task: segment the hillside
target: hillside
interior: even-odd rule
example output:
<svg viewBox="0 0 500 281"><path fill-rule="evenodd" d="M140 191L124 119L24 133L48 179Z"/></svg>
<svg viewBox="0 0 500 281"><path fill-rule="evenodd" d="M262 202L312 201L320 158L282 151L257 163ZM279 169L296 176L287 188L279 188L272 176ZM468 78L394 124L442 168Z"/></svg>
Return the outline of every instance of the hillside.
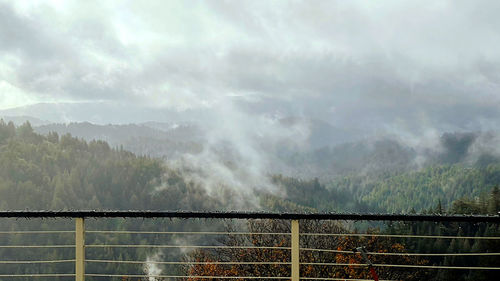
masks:
<svg viewBox="0 0 500 281"><path fill-rule="evenodd" d="M0 199L1 209L167 209L211 209L218 205L213 201L207 200L204 189L185 181L173 171L168 169L160 160L135 155L125 150L113 149L104 141L86 141L67 135L60 136L53 132L45 136L36 134L28 123L16 128L12 123L6 124L2 121L0 125Z"/></svg>
<svg viewBox="0 0 500 281"><path fill-rule="evenodd" d="M190 174L172 167L158 159L140 156L119 148L112 148L104 141L84 141L67 134L60 136L56 133L37 134L28 122L16 128L14 124L2 122L0 126L0 161L2 168L0 172L0 191L2 198L0 205L3 209L33 208L38 209L88 208L95 209L231 209L231 201L217 196L202 199L207 191L200 182L188 180ZM379 172L357 174L356 171L378 163L390 163L404 167L403 163L411 163L414 152L388 140L376 142L374 146L362 146L342 145L322 154L322 160L315 160L320 164L327 165L326 159L331 155L330 164L341 156L352 166L331 180L300 179L283 175L270 176L270 182L276 187L274 192L259 189L237 196L258 196L262 206L257 207L251 203L246 207L281 210L289 209L346 212L405 212L426 210L436 205L438 201L449 207L452 202L463 197L476 197L488 192L495 186L500 185L500 164L494 156L483 155L472 165L462 161L454 164L432 164L420 169L408 166L399 170L384 166L371 170ZM110 130L110 126L100 126L82 124L58 125L84 134L86 125L93 134L99 129L119 139L134 128L135 139L145 142L133 142L146 148L152 140L151 135L166 137L176 134L135 125L117 126L115 130ZM183 153L175 143L158 141L158 145L169 146L176 153ZM229 186L222 187L226 195L238 193ZM195 144L184 149L197 149ZM465 159L470 156L453 157L456 159ZM446 159L452 158L448 150Z"/></svg>
<svg viewBox="0 0 500 281"><path fill-rule="evenodd" d="M68 134L60 136L56 133L36 134L29 122L17 127L11 122L7 123L0 121L0 203L1 210L24 209L41 210L84 209L197 210L266 210L280 212L405 212L411 211L441 213L496 213L500 208L498 186L500 179L500 163L467 167L461 164L430 166L420 170L347 176L323 183L317 179L307 180L279 175L270 176L270 181L277 188L273 192L262 190L241 194L230 186L222 186L214 193L192 179L187 171L173 169L159 159L136 155L123 149L113 148L104 141L87 141L75 138ZM469 235L494 235L499 229L480 226L463 226L463 231L456 224L442 226L418 224L414 225L396 224L381 229L389 233L411 233L426 234L443 233ZM159 225L153 221L140 220L109 221L99 222L101 228L158 230ZM168 229L179 231L199 229L204 231L225 228L226 222L187 222L173 221ZM469 277L461 279L449 272L436 272L428 280L473 280L486 275L468 273ZM125 253L112 253L113 258L146 260L152 253L138 250ZM469 251L471 246L467 244L442 244L435 244L444 252ZM41 254L35 250L21 253L15 253L2 248L0 254L11 259L22 259L22 254L37 257ZM409 241L403 246L418 252L430 252L430 247ZM52 229L54 222L36 220L28 224L37 229ZM10 220L2 223L2 230L17 230L21 227L16 221ZM46 272L68 271L72 269L64 264L46 268ZM163 255L174 259L186 256L183 252L171 251ZM93 270L106 271L116 270L112 265L93 266ZM499 247L476 242L471 248L486 251L486 247ZM441 265L451 263L449 259L431 259L432 264ZM479 265L491 265L493 260L481 259L473 263ZM141 270L140 266L131 265L121 268L125 271ZM131 237L116 238L115 243L130 243ZM391 240L373 246L384 248L390 246ZM96 258L110 258L109 253L94 254ZM454 261L453 264L467 265L467 261ZM245 196L257 196L258 205L253 204L254 199ZM61 237L60 242L72 243L66 237ZM66 257L55 252L49 253L54 257ZM19 273L29 273L31 269L19 269ZM192 243L206 243L207 241L193 239ZM29 243L21 237L15 243ZM91 237L88 242L93 243L99 237ZM170 237L168 241L175 243L175 237ZM61 221L57 225L64 226L67 222Z"/></svg>

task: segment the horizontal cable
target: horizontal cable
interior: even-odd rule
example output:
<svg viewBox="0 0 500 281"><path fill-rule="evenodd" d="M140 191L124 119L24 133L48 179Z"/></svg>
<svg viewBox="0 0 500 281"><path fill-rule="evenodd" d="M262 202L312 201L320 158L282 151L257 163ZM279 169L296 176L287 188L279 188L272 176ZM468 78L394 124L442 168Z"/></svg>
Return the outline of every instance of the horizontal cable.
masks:
<svg viewBox="0 0 500 281"><path fill-rule="evenodd" d="M249 276L186 276L164 275L124 275L102 274L87 274L84 276L95 277L121 277L144 278L149 278L147 277L156 278L188 278L211 279L242 279L240 278L249 279L289 279L292 277L271 277ZM301 277L300 280L334 280L357 281L373 281L370 279L359 279L337 278L319 278L305 277ZM393 281L391 280L385 280L381 279L380 281Z"/></svg>
<svg viewBox="0 0 500 281"><path fill-rule="evenodd" d="M157 264L180 265L202 265L206 264L223 265L290 265L290 262L218 262L214 261L214 262L209 261L205 262L193 262L187 261L183 262L177 261L132 261L126 260L128 261L106 260L86 260L86 262L93 263L115 263L138 264L146 264L144 263L153 264Z"/></svg>
<svg viewBox="0 0 500 281"><path fill-rule="evenodd" d="M119 245L95 244L91 245L86 245L85 248L187 248L210 249L269 249L286 250L290 250L290 247L276 247L254 246L194 246L190 245L186 246L174 245L140 245L142 244L123 245L119 244Z"/></svg>
<svg viewBox="0 0 500 281"><path fill-rule="evenodd" d="M396 256L496 256L500 255L500 253L487 253L489 252L481 253L393 253L373 252L368 252L367 254L371 255L375 255Z"/></svg>
<svg viewBox="0 0 500 281"><path fill-rule="evenodd" d="M490 253L486 252L482 253L407 253L373 252L367 252L367 254L372 255L395 256L496 256L500 255L500 253ZM309 251L328 252L332 253L353 254L357 254L353 251L341 250L321 249L311 248L300 248L300 250L305 251Z"/></svg>
<svg viewBox="0 0 500 281"><path fill-rule="evenodd" d="M408 268L437 269L449 269L470 270L500 270L500 267L470 267L450 266L435 266L415 265L402 265L382 264L373 264L373 266L380 267L393 267Z"/></svg>
<svg viewBox="0 0 500 281"><path fill-rule="evenodd" d="M374 267L390 267L407 268L411 268L434 269L449 269L472 270L500 270L500 267L472 267L450 266L440 266L418 265L413 265L391 264L373 264ZM335 263L301 263L301 265L309 265L332 266L368 266L368 264L357 264Z"/></svg>
<svg viewBox="0 0 500 281"><path fill-rule="evenodd" d="M75 231L69 230L66 230L62 231L0 231L0 234L50 234L67 233L75 233Z"/></svg>
<svg viewBox="0 0 500 281"><path fill-rule="evenodd" d="M291 233L265 233L243 232L184 232L162 231L117 231L105 230L101 231L97 230L91 231L86 231L86 233L93 233L116 234L164 234L173 235L177 234L184 235L291 235Z"/></svg>
<svg viewBox="0 0 500 281"><path fill-rule="evenodd" d="M272 277L262 276L264 277L256 276L188 276L166 275L138 275L118 274L85 274L85 276L94 277L120 277L143 278L149 278L147 277L154 278L190 278L211 279L215 278L220 279L239 279L243 278L248 279L289 279L292 277Z"/></svg>
<svg viewBox="0 0 500 281"><path fill-rule="evenodd" d="M69 260L48 260L44 261L40 260L26 261L0 261L0 264L34 264L53 263L62 263L75 262L74 258Z"/></svg>
<svg viewBox="0 0 500 281"><path fill-rule="evenodd" d="M322 252L337 253L350 254L354 254L354 252L353 251L341 250L324 249L308 248L299 248L300 251L315 251Z"/></svg>
<svg viewBox="0 0 500 281"><path fill-rule="evenodd" d="M359 264L341 263L323 263L305 262L301 262L300 265L309 265L326 266L368 266L368 264Z"/></svg>
<svg viewBox="0 0 500 281"><path fill-rule="evenodd" d="M0 277L73 277L76 275L74 274L0 274Z"/></svg>
<svg viewBox="0 0 500 281"><path fill-rule="evenodd" d="M423 235L403 235L381 234L351 234L329 233L300 233L301 236L336 236L341 237L339 236L352 237L380 237L403 238L418 238L441 239L471 239L482 240L480 239L487 240L500 240L500 237L491 237L485 236L481 237L469 236L445 236L439 235L441 236Z"/></svg>
<svg viewBox="0 0 500 281"><path fill-rule="evenodd" d="M73 248L76 246L74 245L0 245L0 248Z"/></svg>
<svg viewBox="0 0 500 281"><path fill-rule="evenodd" d="M351 279L341 278L323 277L300 277L300 280L331 280L336 281L334 280L343 281L373 281L373 279ZM394 280L379 279L379 281L392 281Z"/></svg>

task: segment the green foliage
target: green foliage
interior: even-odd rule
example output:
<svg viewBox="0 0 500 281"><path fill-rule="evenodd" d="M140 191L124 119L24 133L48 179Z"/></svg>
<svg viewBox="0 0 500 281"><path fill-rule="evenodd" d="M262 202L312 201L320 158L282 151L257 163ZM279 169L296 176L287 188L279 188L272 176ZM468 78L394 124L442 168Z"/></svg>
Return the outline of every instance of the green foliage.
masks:
<svg viewBox="0 0 500 281"><path fill-rule="evenodd" d="M495 224L450 223L446 222L437 224L432 222L419 222L417 223L402 223L391 225L387 228L387 233L392 234L402 234L425 235L480 237L489 236L500 236L500 226ZM426 253L480 253L491 252L496 253L500 252L500 242L496 240L452 239L405 239L404 243L407 247L409 252ZM498 186L495 186L490 193L484 193L480 196L476 198L465 197L453 202L452 206L447 213L452 214L485 214L496 215L500 210L500 194ZM445 265L466 267L470 266L497 267L499 259L498 256L449 256L443 257L435 256L429 258L430 262L435 265ZM496 280L497 273L493 271L475 270L455 270L443 269L434 272L434 276L428 280L448 280L453 281L464 280ZM431 208L426 212L444 214L445 212L439 204L433 208Z"/></svg>
<svg viewBox="0 0 500 281"><path fill-rule="evenodd" d="M16 128L13 123L0 120L0 210L23 209L106 209L219 210L227 207L233 193L223 188L219 197L215 199L196 183L187 179L181 171L170 169L159 160L136 155L122 149L115 149L103 141L84 141L66 134L49 133L45 136L36 134L30 124L26 123ZM271 180L279 189L274 193L262 192L258 193L262 208L275 211L320 212L408 212L412 211L442 213L447 209L451 213L483 213L496 214L500 209L500 165L495 159L482 157L479 165L471 168L461 164L432 166L416 171L381 169L377 173L343 176L326 183L321 182L317 179L305 180L281 176L272 176ZM422 223L418 224L391 226L387 231L397 233L453 235L500 235L498 227L477 225L445 224L439 225ZM404 241L409 251L429 252L484 251L500 247L490 241L447 240L437 239L431 243ZM403 149L391 150L389 144L380 143L382 153L367 154L371 157L360 156L358 160L373 165L384 159L408 159L413 153ZM158 230L159 226L152 222L130 221L95 223L102 229L131 229ZM444 259L431 259L432 264L443 264L464 265L468 264L489 265L495 262L490 256L474 260L452 257ZM95 253L94 258L145 259L148 253L140 249L130 253L106 252ZM492 280L486 276L471 271L463 276L439 271L434 280ZM13 260L29 256L42 259L46 257L35 251L18 253L8 249L1 249L0 255ZM40 241L28 241L21 237L10 239L0 237L1 245L12 244L22 245ZM211 227L198 222L188 226L173 225L172 230L181 230L185 227L204 229ZM116 245L128 238L127 243L141 243L140 237L122 237L112 241ZM462 153L468 142L460 140L449 145ZM28 225L36 229L51 229L46 222L38 221ZM14 230L20 227L15 221L2 224L2 230ZM57 244L72 243L69 237L56 237ZM62 258L59 253L49 251L48 256ZM89 242L101 243L100 237L92 237ZM112 265L94 270L116 270ZM28 269L18 269L19 273L29 273ZM65 268L53 267L51 271L60 271ZM341 150L336 150L334 155L343 155Z"/></svg>
<svg viewBox="0 0 500 281"><path fill-rule="evenodd" d="M489 194L483 193L479 197L473 198L464 197L453 202L451 210L451 213L458 214L485 214L498 215L498 212L500 212L500 191L498 186L495 186Z"/></svg>
<svg viewBox="0 0 500 281"><path fill-rule="evenodd" d="M30 125L27 123L16 129L16 136L8 138L0 148L0 180L2 184L0 190L1 202L3 209L88 209L111 208L117 209L146 208L144 203L163 174L163 167L159 161L144 157L138 157L128 152L111 149L107 143L100 141L91 141L90 143L65 135L60 138L55 134L50 134L46 137L34 133ZM132 196L141 197L135 202L129 202ZM1 130L6 131L8 126L1 125Z"/></svg>
<svg viewBox="0 0 500 281"><path fill-rule="evenodd" d="M358 201L350 190L346 188L342 189L329 188L324 184L320 183L318 179L304 180L288 177L280 175L272 176L272 181L280 190L280 196L265 194L263 196L263 206L271 210L278 211L302 211L339 212L346 212L365 211L368 207L367 205Z"/></svg>
<svg viewBox="0 0 500 281"><path fill-rule="evenodd" d="M477 167L467 167L461 164L452 165L430 166L418 171L405 172L393 175L389 174L377 177L361 176L350 176L337 179L328 184L330 190L347 190L352 192L353 196L374 210L385 212L408 213L412 210L419 212L435 206L440 201L443 206L450 206L454 200L467 196L478 196L482 193L487 192L500 183L500 164L496 163L483 168Z"/></svg>
<svg viewBox="0 0 500 281"><path fill-rule="evenodd" d="M13 123L11 122L10 121L7 125L2 118L1 120L0 118L0 144L4 144L8 139L13 138L16 134L16 129Z"/></svg>
<svg viewBox="0 0 500 281"><path fill-rule="evenodd" d="M219 209L222 205L221 201L210 198L203 188L185 179L180 172L169 169L159 160L136 155L122 149L113 149L106 142L100 141L87 142L67 134L60 136L54 132L45 136L34 133L29 122L17 128L0 120L0 210L28 209L33 210L98 209L130 210L128 209L196 210ZM0 255L3 260L72 259L72 251L25 249L17 250L1 248ZM40 220L29 221L1 220L0 225L2 231L25 229L38 230L72 229L73 225L63 220L54 221ZM74 241L71 235L62 234L42 237L11 235L0 237L0 245L65 244L72 244ZM97 222L88 221L88 227L95 227L99 229L138 229L154 231L161 230L161 225L154 221L136 220L104 220ZM72 272L72 264L58 264L40 269L35 266L17 267L10 265L0 265L0 273L14 273L25 274L29 273ZM114 259L144 260L153 253L144 249L124 252L103 251L87 252L92 257L98 259ZM181 231L185 227L194 230L206 230L219 225L212 222L208 225L200 222L188 223L170 224L170 231ZM122 236L108 238L107 242L112 244L129 243L147 243L139 237L130 237ZM89 270L97 272L114 272L119 269L114 265L89 265ZM141 265L122 265L122 272L142 272ZM88 236L87 244L103 242L103 236ZM157 243L158 236L148 243ZM179 252L171 253L178 258ZM164 240L159 243L169 243Z"/></svg>

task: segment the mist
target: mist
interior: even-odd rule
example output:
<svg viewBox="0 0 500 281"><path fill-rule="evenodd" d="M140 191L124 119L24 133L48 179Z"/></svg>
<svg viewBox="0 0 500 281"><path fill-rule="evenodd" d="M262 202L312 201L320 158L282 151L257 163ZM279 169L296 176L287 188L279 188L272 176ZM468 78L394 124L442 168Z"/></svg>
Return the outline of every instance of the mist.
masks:
<svg viewBox="0 0 500 281"><path fill-rule="evenodd" d="M368 3L361 1L274 1L267 3L256 1L225 2L209 1L190 3L179 1L151 1L126 5L111 1L101 5L92 2L66 1L62 3L50 1L24 3L0 0L0 116L7 118L37 118L39 124L85 122L101 125L114 124L122 125L158 122L173 126L188 124L200 129L192 136L201 147L195 152L166 157L169 165L184 171L189 178L204 185L212 194L229 185L235 193L251 196L254 189L281 192L269 182L269 174L282 173L294 176L314 177L318 167L307 162L290 165L294 154L306 155L342 144L364 142L367 154L385 139L393 140L392 148L400 144L405 166L421 166L447 154L446 133L475 134L461 155L443 162L475 162L487 151L496 151L500 117L500 52L499 20L495 13L499 4L495 1L484 1L479 5L465 1L385 1L381 3ZM378 166L378 159L371 162L362 156L356 161L369 163L357 172ZM351 171L351 167L342 167L336 170Z"/></svg>
<svg viewBox="0 0 500 281"><path fill-rule="evenodd" d="M0 0L0 213L6 218L0 225L0 276L14 276L26 281L35 276L156 280L171 279L265 278L320 279L373 278L407 280L496 280L499 248L489 242L499 237L500 183L500 1L436 0L269 0L209 1L154 0L143 1L49 0L23 1ZM361 265L373 262L369 272ZM339 221L339 217L364 220Z"/></svg>

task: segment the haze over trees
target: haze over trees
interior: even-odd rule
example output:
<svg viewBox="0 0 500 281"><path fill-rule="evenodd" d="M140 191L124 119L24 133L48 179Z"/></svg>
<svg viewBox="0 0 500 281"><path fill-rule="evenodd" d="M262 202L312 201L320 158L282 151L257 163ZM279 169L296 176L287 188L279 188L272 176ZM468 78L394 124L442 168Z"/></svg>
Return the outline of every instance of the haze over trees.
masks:
<svg viewBox="0 0 500 281"><path fill-rule="evenodd" d="M1 185L4 199L0 203L3 209L22 209L26 207L36 209L90 208L145 209L186 209L180 203L184 200L173 200L168 204L160 203L167 191L189 189L192 194L184 199L198 203L186 203L189 208L200 210L215 206L192 196L212 192L192 176L193 171L185 170L175 162L171 162L145 156L137 156L116 145L114 149L106 141L77 139L68 134L61 135L53 131L40 136L28 122L17 127L11 122L0 121ZM333 166L341 159L351 164L352 169L332 171L334 177L312 178L296 178L282 174L267 174L260 175L272 185L272 189L247 186L249 191L242 193L223 183L218 188L226 189L227 195L256 197L260 203L251 203L247 208L268 208L270 204L276 208L292 207L295 203L297 208L310 208L322 211L366 211L403 212L428 210L439 202L449 208L454 201L464 198L481 198L500 183L500 164L496 155L483 152L477 158L461 146L472 146L472 133L467 138L469 143L458 144L450 139L463 139L462 135L444 134L443 139L446 148L421 167L413 165L415 151L409 148L401 150L397 143L376 141L369 149L362 143L348 145L357 147L355 155L339 154L346 149L347 143L330 149L330 154L321 153L322 159L314 160L303 160L317 162L324 166L327 161ZM390 169L396 158L401 160L401 169ZM225 161L224 150L220 149L220 161ZM221 201L220 196L212 196L214 202ZM231 169L232 162L225 162ZM12 198L24 198L24 202ZM193 168L187 164L184 169Z"/></svg>
<svg viewBox="0 0 500 281"><path fill-rule="evenodd" d="M481 214L497 215L499 210L500 160L500 1L472 1L427 0L415 1L218 1L28 1L0 1L0 199L0 210L72 210L76 209L238 211ZM357 243L367 243L377 250L428 252L500 251L496 243L469 239L426 242L401 239L355 241L347 239L321 242L332 247L348 248ZM386 224L365 222L328 225L330 230L352 232L470 235L499 235L497 226L454 224ZM385 278L442 280L492 280L496 277L487 272L425 271L384 271ZM499 257L433 257L426 259L405 259L401 261L434 265L494 266ZM197 251L190 256L178 251L162 251L163 256L210 259L227 255L255 259L252 252ZM175 273L250 273L257 267L187 267ZM94 226L126 229L132 226L152 230L161 227L150 221L99 221ZM1 229L68 227L67 222L30 221L23 225L7 219ZM366 273L303 267L308 273L367 278ZM221 229L222 224L172 222L172 229ZM0 256L22 261L24 255L42 256L26 247L23 253L0 247ZM147 259L151 253L138 249L129 253L106 252L113 258ZM258 229L286 227L278 223L252 222L242 227ZM12 239L0 235L1 242L20 245L31 241L20 236ZM252 240L244 243L280 245L282 241ZM343 256L305 257L310 260L334 259L342 262ZM267 253L265 258L285 259L286 253ZM66 258L63 254L47 249L49 257ZM18 268L19 274L34 272L35 268ZM54 273L66 265L43 268ZM139 266L125 265L122 269L140 270ZM68 237L60 236L57 241L70 243ZM112 271L112 266L101 265L100 269ZM141 243L140 238L128 236L134 242ZM0 271L12 265L0 264ZM103 239L97 234L91 241ZM229 238L220 243L234 243ZM105 254L92 251L99 258Z"/></svg>
<svg viewBox="0 0 500 281"><path fill-rule="evenodd" d="M472 140L457 143L456 139L463 139L462 135L444 134L443 138L447 148L422 167L409 164L416 151L409 149L391 149L391 142L375 142L373 146L366 146L362 143L349 145L358 147L350 162L352 169L336 171L336 177L305 179L277 174L261 175L272 185L273 189L256 188L242 193L228 185L219 185L217 190L209 189L193 176L192 166L171 165L167 158L161 159L135 155L119 146L111 147L107 142L100 140L87 141L64 134L53 132L38 134L29 122L16 127L13 123L0 120L0 206L3 210L22 209L49 209L56 210L91 209L214 210L244 208L256 210L314 212L422 212L464 214L494 214L500 210L498 183L500 179L500 165L495 155L489 156L486 164L484 152L475 162L465 146L472 146ZM420 234L498 235L500 229L482 226L431 225L397 225L377 231ZM461 242L438 242L435 246L408 241L381 241L378 247L420 252L432 251L439 249L445 252L492 249L500 246L492 244ZM387 271L388 276L398 277L417 280L423 276L437 280L454 280L457 276L447 271L429 272L405 272ZM210 268L196 267L184 269L189 273L209 274L218 273L253 273L244 268ZM467 260L436 259L409 262L439 265L471 263ZM192 258L213 259L217 253L194 252ZM394 170L387 168L396 158L408 164ZM461 280L477 280L483 273L469 272ZM486 258L473 261L478 266L494 264L495 260ZM337 156L349 161L349 155L337 154L335 147L330 149L333 162ZM129 254L128 258L146 258L147 252L137 251ZM6 230L19 228L14 221L2 225ZM370 160L381 162L381 166L368 170ZM154 223L140 222L141 227L155 229ZM354 241L339 241L337 247L345 247ZM306 272L314 275L318 269L307 267ZM258 243L274 245L276 241L262 241ZM49 269L53 271L64 269L63 265ZM328 273L344 277L342 271ZM16 253L2 253L16 259ZM173 228L182 229L188 226L178 224ZM243 253L231 253L239 257L244 257ZM45 222L36 226L44 229ZM362 272L354 276L365 277ZM115 270L111 267L101 270ZM176 257L180 253L170 253ZM127 227L125 223L119 227Z"/></svg>

